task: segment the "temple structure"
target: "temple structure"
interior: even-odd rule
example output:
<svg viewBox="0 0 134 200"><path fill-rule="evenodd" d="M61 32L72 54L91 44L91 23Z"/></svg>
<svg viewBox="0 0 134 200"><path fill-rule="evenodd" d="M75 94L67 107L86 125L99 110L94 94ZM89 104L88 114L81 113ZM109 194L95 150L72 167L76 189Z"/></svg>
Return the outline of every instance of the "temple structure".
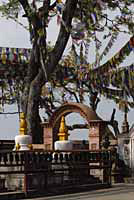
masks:
<svg viewBox="0 0 134 200"><path fill-rule="evenodd" d="M130 128L129 129L129 125L127 117L127 112L124 112L124 120L122 124L122 130L120 135L118 135L118 151L120 159L124 161L125 165L130 168L131 173L134 173L134 125Z"/></svg>
<svg viewBox="0 0 134 200"><path fill-rule="evenodd" d="M89 128L88 129L89 133L88 148L90 150L98 150L102 148L102 142L106 135L106 131L105 130L107 126L107 122L102 120L91 108L86 105L79 103L65 103L58 109L53 114L48 122L44 122L42 125L44 129L44 149L49 150L54 150L54 146L55 142L59 141L67 141L68 137L68 135L67 133L65 134L66 131L64 127L64 131L62 130L63 128L63 123L65 123L64 118L69 114L75 112L75 113L79 113L82 117L86 119ZM76 142L78 145L78 142L74 141L73 142L73 148L74 150L76 146ZM85 148L87 148L87 142L86 140ZM82 148L82 146L83 144L81 143L82 144L78 146ZM114 137L114 135L112 139L116 139ZM59 142L62 143L64 142Z"/></svg>

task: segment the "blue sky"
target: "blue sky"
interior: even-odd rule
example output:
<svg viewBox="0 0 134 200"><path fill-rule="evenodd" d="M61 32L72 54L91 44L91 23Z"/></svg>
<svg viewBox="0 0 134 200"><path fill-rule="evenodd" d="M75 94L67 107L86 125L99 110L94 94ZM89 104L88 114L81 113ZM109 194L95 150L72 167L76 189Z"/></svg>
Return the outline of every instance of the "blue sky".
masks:
<svg viewBox="0 0 134 200"><path fill-rule="evenodd" d="M29 39L29 34L24 28L10 20L8 20L0 18L0 25L1 29L0 34L0 47L11 47L30 48L31 46ZM0 139L14 139L15 135L19 134L19 119L17 115L0 115ZM113 103L113 101L103 98L101 102L98 107L98 113L100 117L101 117L105 120L109 120L110 119L113 108L117 109L116 115L116 119L119 123L119 127L120 127L123 120L123 113L119 111L118 110L117 106ZM113 48L109 53L107 56L107 59L113 56L113 54L117 51L128 41L129 37L128 35L120 34L119 38L118 39L118 44L116 43ZM56 34L60 28L54 23L50 21L48 32L48 40L52 40L52 44L56 39ZM130 124L130 126L133 124L134 120L134 110L131 110L128 115L128 120ZM129 58L125 61L125 65L129 65L129 63L131 64L134 59L134 52L132 52ZM79 138L86 139L82 137L88 137L86 136L88 135L84 136L84 132L83 130L83 134L77 130L76 129L77 136L79 140ZM5 111L14 111L18 109L14 106L7 106ZM82 119L77 116L75 116L75 124L76 122L77 121L83 121ZM26 23L26 19L22 18L24 19L20 19L25 23ZM67 123L71 121L68 116ZM92 58L92 53L90 55ZM69 49L70 45L68 45Z"/></svg>

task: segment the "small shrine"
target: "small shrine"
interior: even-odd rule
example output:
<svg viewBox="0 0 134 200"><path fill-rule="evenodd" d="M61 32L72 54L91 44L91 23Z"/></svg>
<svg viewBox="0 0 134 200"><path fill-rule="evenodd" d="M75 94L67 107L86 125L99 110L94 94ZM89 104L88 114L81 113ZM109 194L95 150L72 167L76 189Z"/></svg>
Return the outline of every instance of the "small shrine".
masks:
<svg viewBox="0 0 134 200"><path fill-rule="evenodd" d="M19 132L20 134L16 136L15 137L15 146L13 150L16 151L24 151L31 150L32 146L32 137L29 135L27 135L27 125L24 113L20 113L20 125Z"/></svg>
<svg viewBox="0 0 134 200"><path fill-rule="evenodd" d="M122 130L120 135L118 135L118 152L121 160L124 160L125 164L128 166L130 165L129 144L130 140L129 135L129 125L127 119L127 114L125 111L124 116L124 120L122 124Z"/></svg>
<svg viewBox="0 0 134 200"><path fill-rule="evenodd" d="M132 126L127 132L123 132L123 129L122 132L119 136L118 139L118 152L121 160L123 160L126 166L130 168L128 169L131 169L132 174L134 174L134 125L132 125Z"/></svg>
<svg viewBox="0 0 134 200"><path fill-rule="evenodd" d="M66 117L62 116L60 124L59 132L58 134L59 140L55 142L54 147L55 150L71 150L73 149L73 145L72 141L69 141L68 138L68 134L69 136L68 132L65 122L65 118Z"/></svg>
<svg viewBox="0 0 134 200"><path fill-rule="evenodd" d="M124 161L125 166L129 168L131 175L134 174L134 125L130 128L129 129L129 124L127 118L127 112L124 112L124 120L122 124L122 131L120 135L118 135L118 148L119 158L123 161Z"/></svg>
<svg viewBox="0 0 134 200"><path fill-rule="evenodd" d="M132 171L133 175L134 173L134 124L133 124L129 131L129 135L128 133L129 139L129 146L130 160L130 167Z"/></svg>

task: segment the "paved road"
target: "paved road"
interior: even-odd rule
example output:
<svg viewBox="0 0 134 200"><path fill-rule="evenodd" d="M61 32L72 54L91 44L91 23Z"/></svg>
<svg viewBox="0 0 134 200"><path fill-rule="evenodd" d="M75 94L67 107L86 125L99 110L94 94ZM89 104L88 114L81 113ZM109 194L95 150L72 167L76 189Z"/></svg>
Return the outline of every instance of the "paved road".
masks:
<svg viewBox="0 0 134 200"><path fill-rule="evenodd" d="M134 200L134 184L115 184L117 185L113 185L112 188L107 189L103 189L95 191L92 191L80 193L70 194L64 195L60 195L47 197L43 197L33 198L33 199L34 200ZM32 200L32 199L27 199L28 200Z"/></svg>

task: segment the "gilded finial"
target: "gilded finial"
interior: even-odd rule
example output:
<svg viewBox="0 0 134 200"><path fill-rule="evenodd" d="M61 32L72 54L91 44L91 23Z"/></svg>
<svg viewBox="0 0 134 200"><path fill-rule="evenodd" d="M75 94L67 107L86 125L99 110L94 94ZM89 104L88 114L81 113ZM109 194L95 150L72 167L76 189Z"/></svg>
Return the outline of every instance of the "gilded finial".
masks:
<svg viewBox="0 0 134 200"><path fill-rule="evenodd" d="M20 148L20 144L18 142L16 145L16 150L17 152Z"/></svg>
<svg viewBox="0 0 134 200"><path fill-rule="evenodd" d="M60 124L59 133L58 132L59 139L60 141L64 140L68 140L68 133L67 128L65 122L65 118L66 117L62 116Z"/></svg>
<svg viewBox="0 0 134 200"><path fill-rule="evenodd" d="M24 113L22 113L24 112L20 113L20 130L19 128L20 135L26 135L27 129L27 125Z"/></svg>
<svg viewBox="0 0 134 200"><path fill-rule="evenodd" d="M62 3L62 0L57 0L57 3Z"/></svg>
<svg viewBox="0 0 134 200"><path fill-rule="evenodd" d="M30 144L28 146L30 150L33 150L33 146L34 145Z"/></svg>

